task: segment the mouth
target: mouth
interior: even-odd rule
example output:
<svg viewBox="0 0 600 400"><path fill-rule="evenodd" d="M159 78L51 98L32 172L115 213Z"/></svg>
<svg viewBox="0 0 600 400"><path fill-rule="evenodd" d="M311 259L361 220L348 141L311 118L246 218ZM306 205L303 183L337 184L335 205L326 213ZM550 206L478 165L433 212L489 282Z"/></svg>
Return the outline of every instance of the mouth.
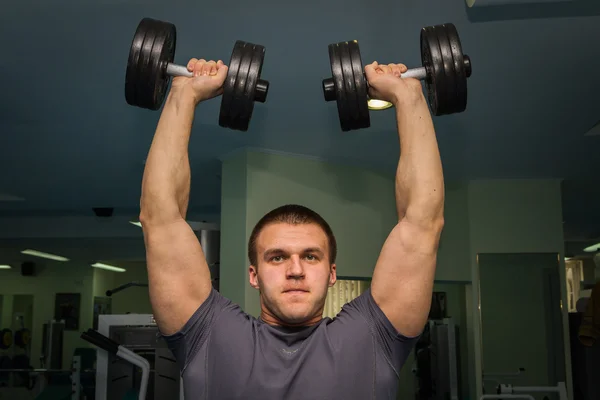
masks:
<svg viewBox="0 0 600 400"><path fill-rule="evenodd" d="M287 290L282 293L294 294L298 294L307 293L309 292L305 290L296 289L292 289L294 290Z"/></svg>

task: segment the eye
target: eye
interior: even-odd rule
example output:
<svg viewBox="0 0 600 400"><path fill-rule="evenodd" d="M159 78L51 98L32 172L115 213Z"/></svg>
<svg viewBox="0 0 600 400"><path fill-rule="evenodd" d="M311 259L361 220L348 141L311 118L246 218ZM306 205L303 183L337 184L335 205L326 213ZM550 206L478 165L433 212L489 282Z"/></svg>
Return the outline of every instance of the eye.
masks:
<svg viewBox="0 0 600 400"><path fill-rule="evenodd" d="M275 256L270 259L270 261L275 262L279 262L283 260L283 256L278 255L280 256Z"/></svg>
<svg viewBox="0 0 600 400"><path fill-rule="evenodd" d="M310 254L306 256L307 259L311 261L316 261L317 259L317 257L315 255L311 254Z"/></svg>

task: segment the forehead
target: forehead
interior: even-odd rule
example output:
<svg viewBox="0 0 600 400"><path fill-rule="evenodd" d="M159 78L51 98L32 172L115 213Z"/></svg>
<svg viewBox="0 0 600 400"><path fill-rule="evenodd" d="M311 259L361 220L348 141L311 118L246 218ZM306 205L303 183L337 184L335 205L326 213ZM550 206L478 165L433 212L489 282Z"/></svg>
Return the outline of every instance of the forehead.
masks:
<svg viewBox="0 0 600 400"><path fill-rule="evenodd" d="M314 223L301 224L273 223L264 227L257 239L257 245L259 252L265 251L271 248L278 247L276 248L312 247L326 249L328 241L326 234L320 226Z"/></svg>

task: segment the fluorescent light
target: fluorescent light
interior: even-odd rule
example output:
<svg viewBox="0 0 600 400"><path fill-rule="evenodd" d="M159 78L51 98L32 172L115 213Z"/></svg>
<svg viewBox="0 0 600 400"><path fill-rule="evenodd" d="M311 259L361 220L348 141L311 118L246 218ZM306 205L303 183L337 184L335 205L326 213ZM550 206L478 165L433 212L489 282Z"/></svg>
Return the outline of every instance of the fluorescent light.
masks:
<svg viewBox="0 0 600 400"><path fill-rule="evenodd" d="M124 272L127 270L126 269L106 264L100 263L96 263L91 265L93 267L106 270L117 272Z"/></svg>
<svg viewBox="0 0 600 400"><path fill-rule="evenodd" d="M9 265L0 265L0 270L6 269L10 269L13 268Z"/></svg>
<svg viewBox="0 0 600 400"><path fill-rule="evenodd" d="M29 249L28 249L21 252L23 254L35 256L37 257L49 259L57 261L69 261L69 259L61 256L51 254L38 251Z"/></svg>
<svg viewBox="0 0 600 400"><path fill-rule="evenodd" d="M383 110L391 107L394 105L391 103L386 101L373 99L369 99L368 102L368 108L371 110Z"/></svg>
<svg viewBox="0 0 600 400"><path fill-rule="evenodd" d="M137 226L141 228L142 226L140 222L138 221L129 221L130 224Z"/></svg>
<svg viewBox="0 0 600 400"><path fill-rule="evenodd" d="M597 244L587 247L584 250L584 252L595 252L600 251L600 243L597 243Z"/></svg>

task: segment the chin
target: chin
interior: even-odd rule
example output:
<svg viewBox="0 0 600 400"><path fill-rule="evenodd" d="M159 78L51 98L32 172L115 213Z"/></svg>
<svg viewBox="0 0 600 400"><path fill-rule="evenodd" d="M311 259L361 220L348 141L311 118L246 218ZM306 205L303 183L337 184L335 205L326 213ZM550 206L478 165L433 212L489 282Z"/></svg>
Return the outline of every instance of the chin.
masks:
<svg viewBox="0 0 600 400"><path fill-rule="evenodd" d="M287 323L292 324L301 324L310 320L315 316L308 310L286 310L282 310L281 320Z"/></svg>

